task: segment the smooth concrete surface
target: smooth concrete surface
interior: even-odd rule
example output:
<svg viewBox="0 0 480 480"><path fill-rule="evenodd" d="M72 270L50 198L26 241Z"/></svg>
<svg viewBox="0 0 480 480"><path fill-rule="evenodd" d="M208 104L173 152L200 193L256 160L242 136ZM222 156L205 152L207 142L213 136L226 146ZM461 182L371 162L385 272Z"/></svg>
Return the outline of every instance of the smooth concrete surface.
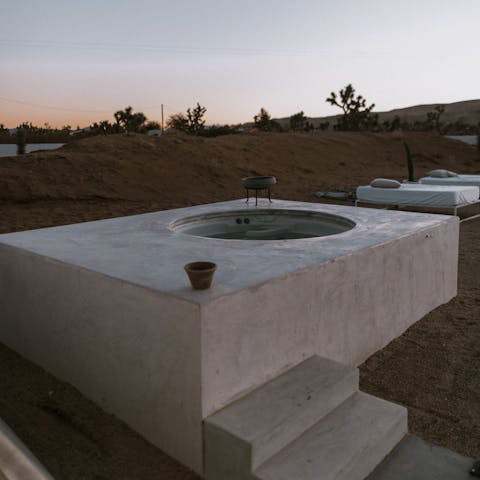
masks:
<svg viewBox="0 0 480 480"><path fill-rule="evenodd" d="M407 433L407 412L405 408L359 392L351 397L335 410L282 451L255 471L255 479L264 480L290 480L294 479L313 480L364 480Z"/></svg>
<svg viewBox="0 0 480 480"><path fill-rule="evenodd" d="M248 212L255 211L255 206L239 200L125 217L0 235L0 244L13 246L40 255L181 298L197 304L205 304L229 294L260 285L268 281L355 253L367 248L382 245L422 231L449 224L455 229L456 218L433 215L383 211L342 206L275 200L271 207L277 209L289 209L324 212L344 216L357 224L352 230L333 236L318 238L271 241L252 241L203 238L174 232L169 228L170 224L186 217L232 210ZM182 267L186 263L205 259L214 260L219 266L214 287L206 292L199 292L191 289Z"/></svg>
<svg viewBox="0 0 480 480"><path fill-rule="evenodd" d="M369 480L472 480L475 478L469 474L474 460L442 447L431 444L415 436L408 435L374 472L367 478Z"/></svg>
<svg viewBox="0 0 480 480"><path fill-rule="evenodd" d="M0 480L4 479L9 480L55 480L39 461L3 420L0 419Z"/></svg>
<svg viewBox="0 0 480 480"><path fill-rule="evenodd" d="M255 211L255 206L236 201L66 226L0 235L0 301L2 305L1 341L77 388L105 409L117 415L161 449L202 474L202 420L224 406L315 354L356 366L438 305L449 301L456 293L459 219L451 217L274 200L271 208L324 212L347 217L357 224L352 230L328 237L281 241L244 241L203 238L174 232L168 226L186 217L225 211ZM182 265L196 260L210 260L218 264L213 287L206 291L192 291Z"/></svg>
<svg viewBox="0 0 480 480"><path fill-rule="evenodd" d="M250 479L251 472L302 434L358 390L358 369L345 366L327 359L314 356L209 417L204 421L205 443L206 475L209 480L219 480L226 479L237 480Z"/></svg>
<svg viewBox="0 0 480 480"><path fill-rule="evenodd" d="M153 443L183 463L202 472L202 453L200 339L199 306L174 297L166 298L160 293L116 280L98 273L20 250L0 247L0 302L2 309L0 328L0 340L27 358L42 366L59 378L69 382L107 411L115 414Z"/></svg>

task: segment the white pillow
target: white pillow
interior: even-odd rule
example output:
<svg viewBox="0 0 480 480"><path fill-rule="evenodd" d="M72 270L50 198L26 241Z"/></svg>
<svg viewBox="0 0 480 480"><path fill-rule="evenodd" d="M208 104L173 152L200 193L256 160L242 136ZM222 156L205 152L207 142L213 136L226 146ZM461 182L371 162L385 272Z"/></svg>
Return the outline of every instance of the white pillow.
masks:
<svg viewBox="0 0 480 480"><path fill-rule="evenodd" d="M438 169L427 172L430 177L438 178L457 177L458 175L457 173L443 169Z"/></svg>
<svg viewBox="0 0 480 480"><path fill-rule="evenodd" d="M392 179L379 178L372 180L370 184L371 187L382 188L400 188L401 184L401 183L396 180Z"/></svg>

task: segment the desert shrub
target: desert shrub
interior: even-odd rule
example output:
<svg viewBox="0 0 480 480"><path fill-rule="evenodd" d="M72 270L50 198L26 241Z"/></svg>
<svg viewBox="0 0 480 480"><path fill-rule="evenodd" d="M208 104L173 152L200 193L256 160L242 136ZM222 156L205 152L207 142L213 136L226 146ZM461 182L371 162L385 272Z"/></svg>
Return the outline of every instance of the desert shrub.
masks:
<svg viewBox="0 0 480 480"><path fill-rule="evenodd" d="M294 114L289 117L289 122L290 130L297 131L301 131L305 130L305 126L307 122L307 119L303 111L297 112L299 113Z"/></svg>
<svg viewBox="0 0 480 480"><path fill-rule="evenodd" d="M31 123L25 122L11 130L4 128L0 130L0 143L17 143L17 132L22 129L24 134L26 143L65 143L70 140L71 127L67 125L61 128L53 128L47 123L42 127L37 127Z"/></svg>
<svg viewBox="0 0 480 480"><path fill-rule="evenodd" d="M244 130L236 126L222 125L215 125L209 126L205 128L198 134L205 137L214 137L223 135L227 135L240 133Z"/></svg>
<svg viewBox="0 0 480 480"><path fill-rule="evenodd" d="M280 124L271 118L271 116L266 109L262 107L259 112L259 113L254 116L254 127L262 131L269 132L276 131L278 132L282 130Z"/></svg>

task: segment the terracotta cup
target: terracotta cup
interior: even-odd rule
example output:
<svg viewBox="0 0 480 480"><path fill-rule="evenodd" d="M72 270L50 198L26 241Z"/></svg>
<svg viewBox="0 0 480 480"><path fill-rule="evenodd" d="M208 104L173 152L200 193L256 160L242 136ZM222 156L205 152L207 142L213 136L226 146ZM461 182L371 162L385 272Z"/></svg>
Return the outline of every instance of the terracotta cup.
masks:
<svg viewBox="0 0 480 480"><path fill-rule="evenodd" d="M214 262L201 261L186 264L184 268L194 289L201 290L210 288L217 266Z"/></svg>

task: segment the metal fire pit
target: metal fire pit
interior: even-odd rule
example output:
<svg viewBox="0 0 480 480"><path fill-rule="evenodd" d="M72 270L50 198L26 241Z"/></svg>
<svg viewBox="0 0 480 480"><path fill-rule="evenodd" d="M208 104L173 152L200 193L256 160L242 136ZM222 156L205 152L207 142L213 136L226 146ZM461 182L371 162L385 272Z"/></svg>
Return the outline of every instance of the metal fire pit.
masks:
<svg viewBox="0 0 480 480"><path fill-rule="evenodd" d="M266 190L268 193L268 199L271 204L271 187L277 183L276 176L258 176L256 177L246 177L242 179L242 183L247 193L247 198L246 202L248 203L250 198L249 194L249 190L255 190L255 205L258 206L258 191L262 190Z"/></svg>

